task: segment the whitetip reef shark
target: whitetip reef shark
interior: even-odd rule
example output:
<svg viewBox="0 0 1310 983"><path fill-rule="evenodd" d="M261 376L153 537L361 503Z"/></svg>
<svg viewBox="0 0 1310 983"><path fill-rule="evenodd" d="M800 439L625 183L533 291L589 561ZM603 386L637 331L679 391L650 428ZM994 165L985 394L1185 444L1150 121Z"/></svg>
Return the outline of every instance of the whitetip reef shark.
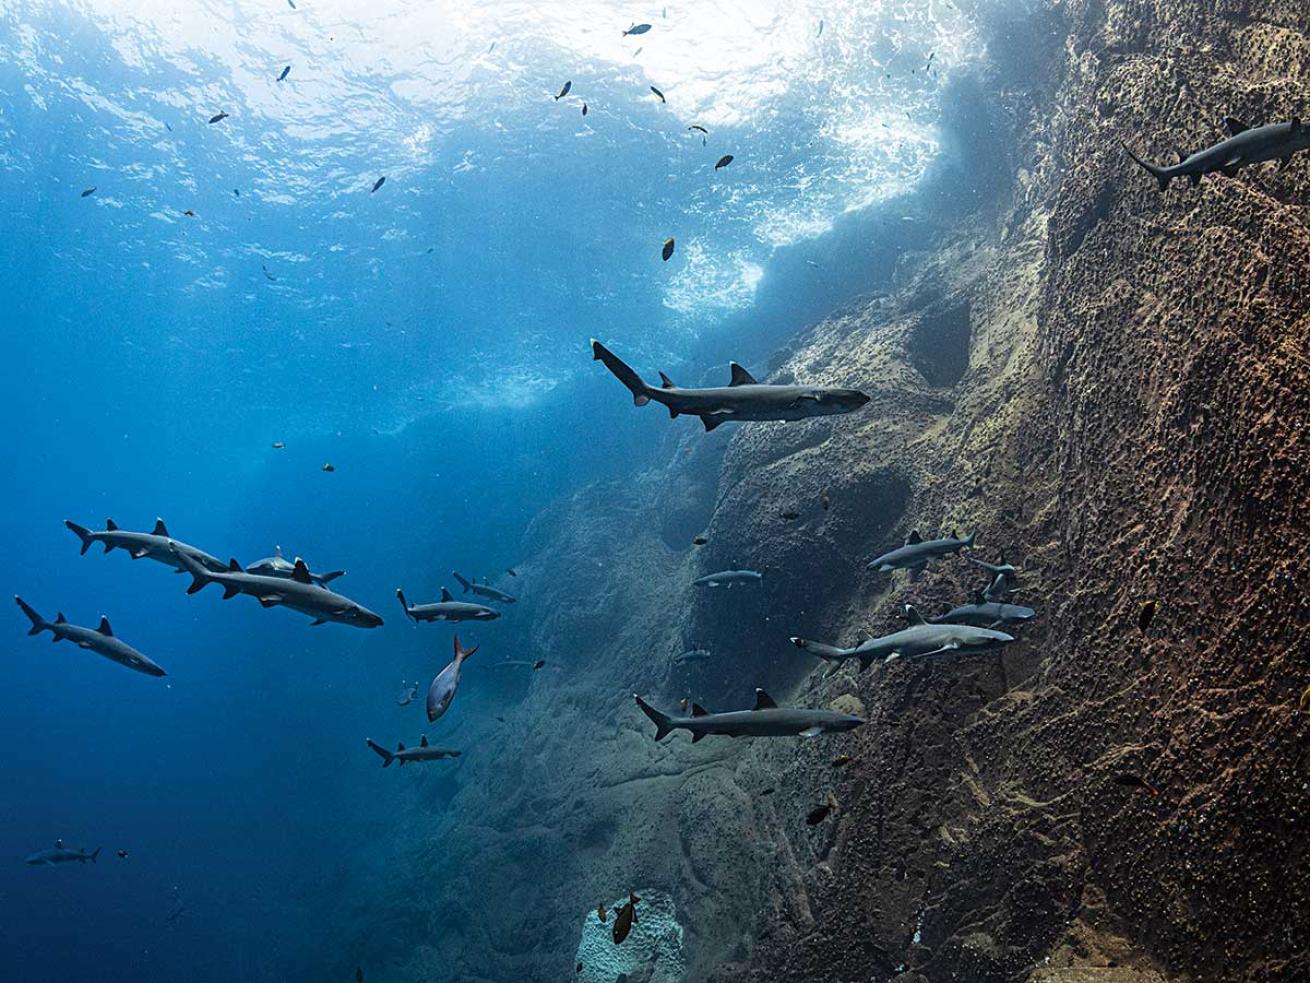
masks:
<svg viewBox="0 0 1310 983"><path fill-rule="evenodd" d="M763 689L756 689L756 703L752 710L710 713L698 704L692 703L692 716L676 717L659 712L635 693L633 698L641 710L657 727L655 738L658 742L675 729L690 731L693 744L708 735L764 737L789 736L813 737L821 734L848 731L867 723L864 718L836 711L800 708L780 708Z"/></svg>
<svg viewBox="0 0 1310 983"><path fill-rule="evenodd" d="M15 601L33 624L27 634L36 635L48 630L52 633L54 642L69 641L83 649L94 652L119 664L147 675L161 677L166 675L166 671L150 659L129 645L115 637L107 617L102 616L99 627L94 629L70 624L60 611L54 622L47 622L19 596L15 596Z"/></svg>
<svg viewBox="0 0 1310 983"><path fill-rule="evenodd" d="M1170 166L1153 165L1140 158L1124 143L1124 149L1136 163L1156 178L1160 192L1164 192L1175 178L1188 177L1194 187L1199 185L1204 174L1221 173L1233 178L1244 166L1276 160L1280 161L1280 170L1288 166L1294 153L1310 149L1310 128L1297 116L1289 122L1253 127L1234 117L1226 117L1224 123L1229 136L1218 143L1189 155L1178 152L1179 162Z"/></svg>
<svg viewBox="0 0 1310 983"><path fill-rule="evenodd" d="M660 373L662 386L657 388L646 384L635 371L598 341L592 338L593 359L600 361L632 392L635 406L643 406L653 400L666 406L672 419L682 414L700 417L706 431L712 431L723 423L733 421L792 421L821 416L849 413L865 405L871 398L859 390L818 386L762 384L757 382L746 369L734 362L730 363L731 378L728 387L682 388L673 383L664 373Z"/></svg>
<svg viewBox="0 0 1310 983"><path fill-rule="evenodd" d="M452 575L460 584L464 593L472 593L476 596L482 597L494 602L508 604L517 603L517 598L496 588L485 582L469 581L457 572L452 571Z"/></svg>
<svg viewBox="0 0 1310 983"><path fill-rule="evenodd" d="M284 557L280 545L275 545L275 556L261 559L246 566L246 572L258 575L292 578L295 570L295 564ZM321 574L315 573L311 570L309 574L311 581L325 588L329 583L345 574L345 570L336 570Z"/></svg>
<svg viewBox="0 0 1310 983"><path fill-rule="evenodd" d="M366 744L383 759L382 764L384 768L395 762L403 766L406 762L413 761L417 762L457 757L461 755L461 751L442 748L429 745L426 735L422 735L418 747L407 748L403 743L398 744L397 750L393 752L366 738Z"/></svg>
<svg viewBox="0 0 1310 983"><path fill-rule="evenodd" d="M163 519L157 517L153 531L149 533L121 530L112 518L106 520L106 528L102 531L92 531L70 520L65 520L65 525L78 536L82 543L81 554L85 554L93 543L103 543L106 554L115 549L123 549L134 559L149 558L173 567L178 573L185 570L177 556L185 555L204 568L216 571L226 570L227 566L218 558L197 548L171 538Z"/></svg>
<svg viewBox="0 0 1310 983"><path fill-rule="evenodd" d="M930 560L970 547L975 543L976 531L965 538L960 538L954 533L949 537L927 540L923 540L918 530L913 530L903 546L888 552L869 562L868 567L879 572L887 572L900 569L923 570Z"/></svg>
<svg viewBox="0 0 1310 983"><path fill-rule="evenodd" d="M456 601L444 586L441 589L441 596L438 602L411 604L406 599L402 589L398 588L396 594L407 617L416 623L422 621L442 621L451 622L495 620L501 616L501 612L486 605L468 602Z"/></svg>
<svg viewBox="0 0 1310 983"><path fill-rule="evenodd" d="M64 848L62 839L56 840L54 848L36 852L28 856L24 861L26 865L37 866L57 865L62 863L77 862L84 864L89 860L95 864L102 848L98 846L95 850L89 852L83 848L75 850Z"/></svg>
<svg viewBox="0 0 1310 983"><path fill-rule="evenodd" d="M965 624L943 623L929 623L910 605L905 606L905 616L911 623L909 627L881 637L869 639L850 649L796 637L790 639L794 645L819 658L838 662L852 658L859 659L862 669L867 669L873 661L880 659L887 663L902 657L925 657L948 653L975 654L1014 642L1016 638L1003 632Z"/></svg>

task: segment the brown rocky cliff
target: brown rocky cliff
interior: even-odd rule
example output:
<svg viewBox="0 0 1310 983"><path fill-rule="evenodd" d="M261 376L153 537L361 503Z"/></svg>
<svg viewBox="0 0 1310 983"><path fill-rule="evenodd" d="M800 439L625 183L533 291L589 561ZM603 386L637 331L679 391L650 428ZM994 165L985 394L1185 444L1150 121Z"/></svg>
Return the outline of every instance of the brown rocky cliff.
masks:
<svg viewBox="0 0 1310 983"><path fill-rule="evenodd" d="M395 886L407 912L363 915L425 940L395 979L569 979L584 912L644 884L672 894L685 930L686 980L834 983L874 980L1290 980L1310 978L1307 725L1296 699L1310 680L1307 534L1310 312L1310 157L1160 192L1118 147L1121 138L1151 160L1218 140L1225 113L1258 123L1310 112L1310 13L1298 2L1075 0L1048 6L1038 29L998 26L997 50L1015 64L1030 30L1060 40L1034 49L1023 80L1000 71L993 93L1010 128L1015 179L997 208L960 223L936 251L902 258L890 296L852 305L800 336L769 378L863 385L874 400L851 417L703 432L675 420L668 467L579 494L536 523L522 574L535 593L527 647L564 671L534 675L530 693L464 762L459 792L426 832L430 845ZM789 634L843 642L897 627L904 602L936 614L978 582L973 566L952 559L915 581L868 572L864 563L917 528L926 533L978 529L979 554L1017 562L1038 619L1004 655L830 669L788 645ZM810 741L651 741L652 728L629 702L635 688L664 706L687 694L718 709L747 705L755 684L807 706L858 697L871 722L855 734ZM767 570L758 592L694 592L694 576L738 564ZM831 790L842 808L815 828L804 816ZM673 653L703 645L713 662L673 668ZM1139 633L1138 607L1148 597L1162 601L1155 623ZM1156 784L1158 797L1111 781L1125 771Z"/></svg>

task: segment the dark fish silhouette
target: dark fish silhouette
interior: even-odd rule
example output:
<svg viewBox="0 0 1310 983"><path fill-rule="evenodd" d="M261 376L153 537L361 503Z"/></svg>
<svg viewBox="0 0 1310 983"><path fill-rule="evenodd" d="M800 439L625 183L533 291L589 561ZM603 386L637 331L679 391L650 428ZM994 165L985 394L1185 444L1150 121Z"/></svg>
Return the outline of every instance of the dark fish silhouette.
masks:
<svg viewBox="0 0 1310 983"><path fill-rule="evenodd" d="M693 545L700 546L706 545L708 542L708 538L702 535L695 536L692 541Z"/></svg>
<svg viewBox="0 0 1310 983"><path fill-rule="evenodd" d="M329 462L322 465L322 471L329 473L333 473L336 469L334 465Z"/></svg>
<svg viewBox="0 0 1310 983"><path fill-rule="evenodd" d="M270 273L265 264L261 264L261 268L263 272L267 279L271 282L277 282L277 277Z"/></svg>
<svg viewBox="0 0 1310 983"><path fill-rule="evenodd" d="M116 850L116 855L121 859L126 859L128 856L128 851L124 849Z"/></svg>
<svg viewBox="0 0 1310 983"><path fill-rule="evenodd" d="M661 90L656 87L652 85L649 90L656 95L660 99L661 103L666 103L665 97Z"/></svg>
<svg viewBox="0 0 1310 983"><path fill-rule="evenodd" d="M1152 796L1157 796L1160 794L1158 789L1150 783L1136 774L1128 773L1117 774L1112 780L1115 784L1126 787L1140 789L1149 792Z"/></svg>
<svg viewBox="0 0 1310 983"><path fill-rule="evenodd" d="M85 198L90 196L96 192L96 188L94 186L82 191L80 197Z"/></svg>
<svg viewBox="0 0 1310 983"><path fill-rule="evenodd" d="M786 521L793 521L799 518L800 516L798 512L793 510L787 510L779 514L781 518Z"/></svg>
<svg viewBox="0 0 1310 983"><path fill-rule="evenodd" d="M382 176L377 179L373 185L370 193L374 193L381 188L386 181L386 177Z"/></svg>
<svg viewBox="0 0 1310 983"><path fill-rule="evenodd" d="M588 104L584 101L581 108L581 115L584 117L588 115Z"/></svg>
<svg viewBox="0 0 1310 983"><path fill-rule="evenodd" d="M1158 610L1159 604L1157 600L1151 599L1142 603L1139 610L1138 623L1139 630L1143 632L1147 631L1151 624Z"/></svg>
<svg viewBox="0 0 1310 983"><path fill-rule="evenodd" d="M672 237L668 237L665 241L662 248L662 259L667 262L673 255L675 248L675 239Z"/></svg>
<svg viewBox="0 0 1310 983"><path fill-rule="evenodd" d="M286 445L285 446L285 442L280 441L276 441L272 443L272 449L284 449Z"/></svg>
<svg viewBox="0 0 1310 983"><path fill-rule="evenodd" d="M291 65L286 65L280 74L277 78L277 82L281 82L288 76L291 69Z"/></svg>
<svg viewBox="0 0 1310 983"><path fill-rule="evenodd" d="M583 968L583 963L579 961L576 965L575 973L581 973Z"/></svg>
<svg viewBox="0 0 1310 983"><path fill-rule="evenodd" d="M704 127L698 124L694 124L687 127L689 131L697 131L703 134L708 134L708 130Z"/></svg>
<svg viewBox="0 0 1310 983"><path fill-rule="evenodd" d="M537 671L544 667L546 663L545 660L536 660L532 665L533 671Z"/></svg>
<svg viewBox="0 0 1310 983"><path fill-rule="evenodd" d="M714 166L714 170L718 170L729 165L734 160L734 156L730 154L721 157Z"/></svg>
<svg viewBox="0 0 1310 983"><path fill-rule="evenodd" d="M211 117L208 121L209 124L215 124L229 117L229 114L224 111L222 111Z"/></svg>
<svg viewBox="0 0 1310 983"><path fill-rule="evenodd" d="M296 10L297 8L294 0L287 0L290 9Z"/></svg>
<svg viewBox="0 0 1310 983"><path fill-rule="evenodd" d="M844 767L852 762L853 758L849 755L843 754L836 757L832 762L832 766L835 768L839 768Z"/></svg>
<svg viewBox="0 0 1310 983"><path fill-rule="evenodd" d="M554 99L557 101L565 97L571 89L571 79L564 84L559 93Z"/></svg>
<svg viewBox="0 0 1310 983"><path fill-rule="evenodd" d="M511 567L506 569L506 573L512 576L518 577L517 571Z"/></svg>
<svg viewBox="0 0 1310 983"><path fill-rule="evenodd" d="M758 793L761 797L768 796L774 794L775 790L773 787L769 787L762 790Z"/></svg>
<svg viewBox="0 0 1310 983"><path fill-rule="evenodd" d="M630 893L630 899L617 913L612 935L615 944L621 944L630 932L632 927L638 921L635 911L635 905L641 900L638 896Z"/></svg>
<svg viewBox="0 0 1310 983"><path fill-rule="evenodd" d="M185 216L195 218L196 214L192 209L188 209L181 213Z"/></svg>
<svg viewBox="0 0 1310 983"><path fill-rule="evenodd" d="M830 793L825 802L811 810L806 819L807 824L811 826L816 826L835 813L839 808L837 801Z"/></svg>
<svg viewBox="0 0 1310 983"><path fill-rule="evenodd" d="M646 33L651 30L652 25L648 23L644 23L635 25L624 31L622 36L641 35Z"/></svg>

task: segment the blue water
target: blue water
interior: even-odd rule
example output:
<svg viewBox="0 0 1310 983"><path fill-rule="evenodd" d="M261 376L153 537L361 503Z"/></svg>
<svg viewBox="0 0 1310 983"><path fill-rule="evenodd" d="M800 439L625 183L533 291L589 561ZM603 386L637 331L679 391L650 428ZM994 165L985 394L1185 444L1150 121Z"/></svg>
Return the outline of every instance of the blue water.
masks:
<svg viewBox="0 0 1310 983"><path fill-rule="evenodd" d="M416 742L423 721L394 707L401 679L427 681L449 656L450 630L404 623L393 590L431 601L452 569L506 579L529 521L558 497L667 451L664 414L642 413L588 357L587 338L599 335L641 365L699 378L727 348L747 363L869 282L879 264L842 238L869 210L913 191L941 154L941 91L979 53L955 5L836 3L619 4L309 0L214 3L11 0L0 9L0 298L6 357L0 365L7 434L0 508L3 584L46 615L94 625L99 617L170 672L155 680L25 630L16 607L3 634L6 683L0 699L0 976L9 981L322 980L321 967L354 963L335 943L354 906L385 887L386 870L426 812L443 807L440 779L392 782L362 740ZM209 590L187 597L185 578L154 562L79 550L63 519L147 531L161 515L175 538L247 563L281 546L320 569L346 568L340 588L387 618L376 632L326 625ZM512 702L520 682L469 674L454 709L431 732L457 741L461 718ZM25 868L22 858L56 840L105 849L96 867ZM525 638L533 603L528 595L501 623L475 630L481 640ZM882 236L913 237L914 224L881 216ZM619 37L635 18L656 25L644 38ZM679 249L666 265L659 245L672 234Z"/></svg>

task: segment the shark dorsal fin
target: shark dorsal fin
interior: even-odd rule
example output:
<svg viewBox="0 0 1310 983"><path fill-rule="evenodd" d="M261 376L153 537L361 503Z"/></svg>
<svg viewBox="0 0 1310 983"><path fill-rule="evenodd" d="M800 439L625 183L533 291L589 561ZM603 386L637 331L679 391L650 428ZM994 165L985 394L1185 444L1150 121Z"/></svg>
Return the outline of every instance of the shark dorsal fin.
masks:
<svg viewBox="0 0 1310 983"><path fill-rule="evenodd" d="M700 717L708 715L708 711L697 703L692 703L692 717Z"/></svg>
<svg viewBox="0 0 1310 983"><path fill-rule="evenodd" d="M925 623L924 619L912 605L906 604L904 610L905 618L913 625L920 625Z"/></svg>
<svg viewBox="0 0 1310 983"><path fill-rule="evenodd" d="M312 578L309 570L302 558L297 557L295 561L294 568L292 574L292 579L303 584L308 584L312 583Z"/></svg>
<svg viewBox="0 0 1310 983"><path fill-rule="evenodd" d="M1232 116L1226 116L1224 119L1224 125L1230 137L1235 136L1249 129L1249 125L1237 118Z"/></svg>
<svg viewBox="0 0 1310 983"><path fill-rule="evenodd" d="M441 591L441 602L447 602L454 600L446 587L442 586Z"/></svg>
<svg viewBox="0 0 1310 983"><path fill-rule="evenodd" d="M911 531L906 540L906 545L913 545L922 542L922 537L918 530L916 529Z"/></svg>
<svg viewBox="0 0 1310 983"><path fill-rule="evenodd" d="M986 599L984 589L976 588L969 595L973 604L980 605L985 603Z"/></svg>
<svg viewBox="0 0 1310 983"><path fill-rule="evenodd" d="M756 711L767 709L776 708L778 704L761 688L756 688L756 702L753 709Z"/></svg>
<svg viewBox="0 0 1310 983"><path fill-rule="evenodd" d="M428 741L426 735L422 735L420 741L420 747L428 747Z"/></svg>
<svg viewBox="0 0 1310 983"><path fill-rule="evenodd" d="M57 613L55 621L56 624L66 623L66 619L67 620L62 611Z"/></svg>
<svg viewBox="0 0 1310 983"><path fill-rule="evenodd" d="M743 385L756 384L756 380L746 369L736 362L730 362L730 369L731 376L730 381L730 386L738 386Z"/></svg>
<svg viewBox="0 0 1310 983"><path fill-rule="evenodd" d="M166 538L170 537L168 530L162 518L157 517L155 525L152 534L158 536Z"/></svg>
<svg viewBox="0 0 1310 983"><path fill-rule="evenodd" d="M659 374L661 381L662 387L667 389L676 387L676 385L662 370Z"/></svg>
<svg viewBox="0 0 1310 983"><path fill-rule="evenodd" d="M116 531L120 528L118 526L112 518L106 519L106 530L111 531Z"/></svg>
<svg viewBox="0 0 1310 983"><path fill-rule="evenodd" d="M242 568L238 561L234 558L230 558L228 569L232 572L242 572Z"/></svg>
<svg viewBox="0 0 1310 983"><path fill-rule="evenodd" d="M1299 133L1302 127L1302 121L1300 117L1296 116L1291 120L1290 129L1291 133L1295 135Z"/></svg>
<svg viewBox="0 0 1310 983"><path fill-rule="evenodd" d="M1175 148L1175 154L1177 157L1179 163L1183 163L1187 158L1187 154L1179 148Z"/></svg>
<svg viewBox="0 0 1310 983"><path fill-rule="evenodd" d="M111 626L107 616L102 615L97 631L104 636L113 637L113 634Z"/></svg>
<svg viewBox="0 0 1310 983"><path fill-rule="evenodd" d="M398 752L402 752L406 750L406 746L402 743L398 743L398 749L397 747Z"/></svg>

